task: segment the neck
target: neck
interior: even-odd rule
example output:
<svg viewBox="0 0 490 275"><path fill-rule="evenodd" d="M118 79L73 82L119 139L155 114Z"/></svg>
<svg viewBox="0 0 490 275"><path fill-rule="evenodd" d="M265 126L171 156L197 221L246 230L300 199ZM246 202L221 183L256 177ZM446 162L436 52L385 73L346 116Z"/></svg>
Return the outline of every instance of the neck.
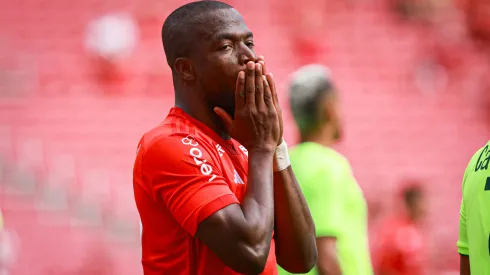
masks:
<svg viewBox="0 0 490 275"><path fill-rule="evenodd" d="M408 212L408 218L412 223L417 224L420 222L419 216L417 214L410 212Z"/></svg>
<svg viewBox="0 0 490 275"><path fill-rule="evenodd" d="M330 147L335 144L337 140L334 137L334 132L333 128L328 125L326 125L316 132L308 135L303 135L301 138L301 142L314 142L326 147Z"/></svg>
<svg viewBox="0 0 490 275"><path fill-rule="evenodd" d="M220 118L214 113L213 108L206 104L201 104L206 101L202 98L196 98L195 95L199 94L201 93L192 93L194 96L188 96L188 93L184 93L180 92L175 92L175 106L180 108L188 114L208 127L215 132L224 139L229 139L229 136L225 129L223 124Z"/></svg>

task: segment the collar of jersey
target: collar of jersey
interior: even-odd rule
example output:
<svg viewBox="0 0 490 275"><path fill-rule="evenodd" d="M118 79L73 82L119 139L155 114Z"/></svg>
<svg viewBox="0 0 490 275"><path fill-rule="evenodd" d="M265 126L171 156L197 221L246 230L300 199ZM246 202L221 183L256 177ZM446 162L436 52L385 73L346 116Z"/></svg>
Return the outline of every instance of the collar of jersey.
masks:
<svg viewBox="0 0 490 275"><path fill-rule="evenodd" d="M207 126L190 115L180 108L176 106L171 108L169 115L177 116L185 119L188 120L194 125L201 131L219 144L220 144L229 148L229 152L233 154L237 154L238 152L235 147L232 139L226 140L221 137L217 133Z"/></svg>

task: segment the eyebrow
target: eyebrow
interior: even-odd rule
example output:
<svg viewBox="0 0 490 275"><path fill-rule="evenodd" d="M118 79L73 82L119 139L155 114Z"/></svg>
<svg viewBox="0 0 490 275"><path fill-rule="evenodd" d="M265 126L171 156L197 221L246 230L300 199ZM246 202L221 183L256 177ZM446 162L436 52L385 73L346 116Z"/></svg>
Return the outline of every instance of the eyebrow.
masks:
<svg viewBox="0 0 490 275"><path fill-rule="evenodd" d="M242 35L238 35L230 33L218 33L214 38L214 39L219 40L237 40L241 38L253 38L253 33L249 31L250 32L247 32Z"/></svg>

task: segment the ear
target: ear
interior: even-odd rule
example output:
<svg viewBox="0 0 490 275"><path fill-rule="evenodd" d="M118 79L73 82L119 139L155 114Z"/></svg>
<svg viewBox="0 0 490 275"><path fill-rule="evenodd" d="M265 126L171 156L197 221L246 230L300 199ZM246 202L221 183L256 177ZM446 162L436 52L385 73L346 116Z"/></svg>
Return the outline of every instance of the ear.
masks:
<svg viewBox="0 0 490 275"><path fill-rule="evenodd" d="M194 69L190 60L191 59L185 58L177 58L174 63L174 69L175 71L183 80L190 81L195 79Z"/></svg>

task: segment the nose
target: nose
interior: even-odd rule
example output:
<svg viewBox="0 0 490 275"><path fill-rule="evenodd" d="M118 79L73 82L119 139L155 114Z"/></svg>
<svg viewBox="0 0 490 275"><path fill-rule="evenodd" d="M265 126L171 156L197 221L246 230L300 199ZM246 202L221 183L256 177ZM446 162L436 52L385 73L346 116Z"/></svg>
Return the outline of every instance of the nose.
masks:
<svg viewBox="0 0 490 275"><path fill-rule="evenodd" d="M244 44L242 44L240 48L239 55L239 61L240 65L244 65L248 63L250 61L256 61L256 55L254 51L246 45Z"/></svg>

